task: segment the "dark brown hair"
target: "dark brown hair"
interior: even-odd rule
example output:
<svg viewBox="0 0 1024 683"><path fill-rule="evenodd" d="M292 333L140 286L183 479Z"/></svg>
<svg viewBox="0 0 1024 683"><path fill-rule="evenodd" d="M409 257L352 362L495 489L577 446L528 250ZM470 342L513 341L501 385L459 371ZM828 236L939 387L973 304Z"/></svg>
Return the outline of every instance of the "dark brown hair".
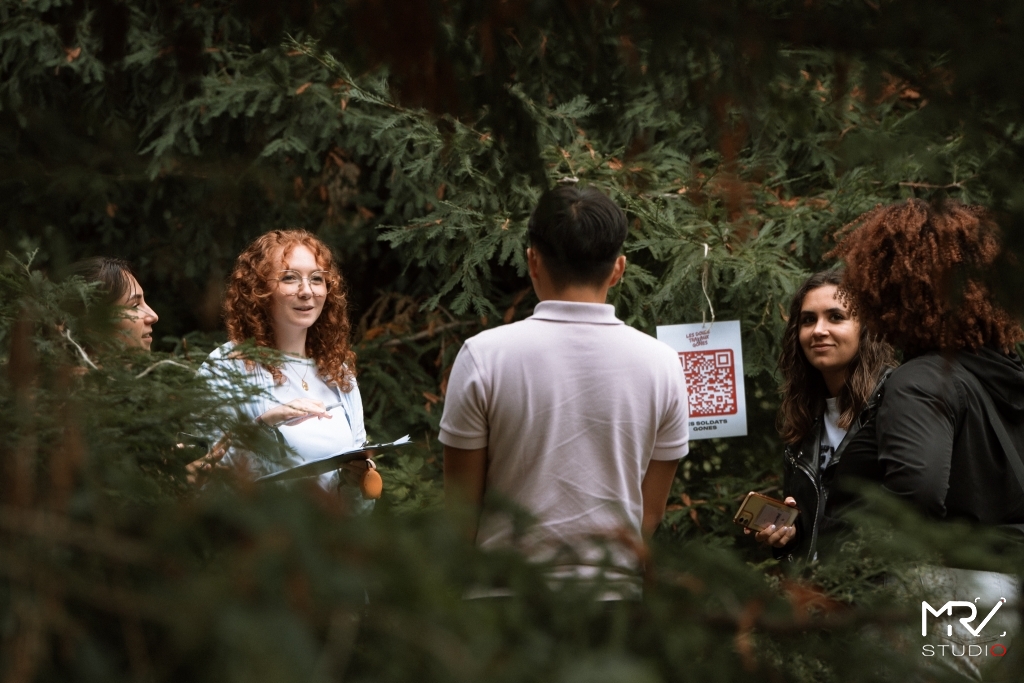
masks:
<svg viewBox="0 0 1024 683"><path fill-rule="evenodd" d="M107 301L112 304L116 304L129 293L130 277L136 277L130 263L121 259L106 257L91 257L77 262L70 267L71 274L83 277L86 281L99 283Z"/></svg>
<svg viewBox="0 0 1024 683"><path fill-rule="evenodd" d="M329 284L321 314L307 332L305 352L316 363L318 376L328 383L334 383L344 391L350 391L355 373L355 355L349 344L350 324L347 314L347 299L343 279L335 264L330 249L311 233L301 230L275 230L260 236L239 255L229 281L224 302L224 313L229 339L236 344L253 338L258 346L274 348L275 342L271 313L271 296L277 283L273 280L280 260L298 246L306 246L315 256L318 267L327 272ZM283 374L278 367L263 365L277 383L283 382ZM253 362L246 360L247 366L253 366Z"/></svg>
<svg viewBox="0 0 1024 683"><path fill-rule="evenodd" d="M909 357L930 351L975 350L986 345L1008 353L1024 335L1018 322L994 301L987 281L1002 253L998 227L983 207L969 206L950 199L937 205L913 198L896 204L876 207L843 228L847 233L833 253L845 260L847 269L844 283L862 322Z"/></svg>
<svg viewBox="0 0 1024 683"><path fill-rule="evenodd" d="M528 234L532 247L540 253L548 274L556 288L561 289L571 285L597 286L602 284L610 275L628 232L627 219L622 209L603 193L592 187L580 187L573 185L560 185L543 193L529 221Z"/></svg>
<svg viewBox="0 0 1024 683"><path fill-rule="evenodd" d="M793 296L782 341L782 350L778 364L782 379L781 391L782 400L777 419L777 427L783 441L788 444L800 443L808 436L817 418L825 412L825 402L829 395L822 373L812 366L806 357L799 340L801 312L805 297L812 290L831 285L839 288L839 297L846 304L842 271L831 270L817 273L808 278ZM888 344L878 341L862 324L857 354L847 367L846 381L836 397L839 415L838 426L847 429L866 404L871 392L884 369L896 365L892 348Z"/></svg>

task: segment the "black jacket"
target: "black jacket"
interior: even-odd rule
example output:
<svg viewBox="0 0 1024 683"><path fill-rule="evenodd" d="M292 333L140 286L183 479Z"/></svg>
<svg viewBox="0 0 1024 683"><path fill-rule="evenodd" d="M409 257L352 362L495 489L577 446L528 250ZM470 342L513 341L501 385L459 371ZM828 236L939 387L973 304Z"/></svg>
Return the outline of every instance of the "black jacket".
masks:
<svg viewBox="0 0 1024 683"><path fill-rule="evenodd" d="M947 357L934 352L914 358L895 370L887 381L875 420L864 427L850 442L834 473L838 484L857 478L876 482L935 519L961 519L986 525L1019 525L1024 530L1024 493L992 426L983 402L982 392L988 392L1019 455L1024 453L1024 366L1016 355L1007 355L985 347L975 353L961 352ZM837 511L854 499L851 495L837 490L830 506Z"/></svg>
<svg viewBox="0 0 1024 683"><path fill-rule="evenodd" d="M864 427L872 422L883 391L884 383L891 371L887 368L877 382L865 407L850 426L844 438L823 472L820 467L820 448L825 427L823 415L817 418L807 438L801 444L786 446L783 469L783 494L795 498L800 513L795 522L796 534L791 542L775 552L776 557L791 557L805 554L808 560L815 560L819 536L833 526L833 519L825 517L832 481L837 468L850 444Z"/></svg>

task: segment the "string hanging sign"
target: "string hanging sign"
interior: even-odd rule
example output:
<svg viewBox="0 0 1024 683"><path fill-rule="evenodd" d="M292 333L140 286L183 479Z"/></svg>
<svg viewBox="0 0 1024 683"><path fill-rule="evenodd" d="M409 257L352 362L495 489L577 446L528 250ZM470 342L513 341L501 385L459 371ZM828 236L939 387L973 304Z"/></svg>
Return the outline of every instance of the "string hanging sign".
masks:
<svg viewBox="0 0 1024 683"><path fill-rule="evenodd" d="M703 315L700 323L657 326L657 338L677 351L686 378L689 410L690 440L743 436L747 435L747 421L740 326L739 321L715 321L714 309L707 288L710 263L707 259L709 247L704 243L705 259L701 280L702 289L711 314L711 322L707 323Z"/></svg>

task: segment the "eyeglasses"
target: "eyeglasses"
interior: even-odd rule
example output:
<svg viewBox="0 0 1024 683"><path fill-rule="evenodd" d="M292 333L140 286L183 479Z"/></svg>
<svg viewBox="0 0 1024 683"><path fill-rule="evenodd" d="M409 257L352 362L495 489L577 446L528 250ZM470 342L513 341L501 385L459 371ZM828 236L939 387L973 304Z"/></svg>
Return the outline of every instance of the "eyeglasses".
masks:
<svg viewBox="0 0 1024 683"><path fill-rule="evenodd" d="M282 292L286 294L295 294L300 291L302 283L305 282L313 293L317 295L324 295L328 289L328 271L314 271L307 277L303 277L299 272L292 270L285 270L280 272L280 277L272 279L277 281Z"/></svg>

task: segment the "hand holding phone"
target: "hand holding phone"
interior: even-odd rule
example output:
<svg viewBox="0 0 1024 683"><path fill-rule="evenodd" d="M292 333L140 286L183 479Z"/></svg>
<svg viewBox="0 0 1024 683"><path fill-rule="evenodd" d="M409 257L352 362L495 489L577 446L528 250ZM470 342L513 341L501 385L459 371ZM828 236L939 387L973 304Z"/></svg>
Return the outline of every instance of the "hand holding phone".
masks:
<svg viewBox="0 0 1024 683"><path fill-rule="evenodd" d="M751 491L744 499L732 521L751 531L758 531L758 541L777 547L790 542L794 535L793 524L800 512L796 507L796 500L791 504L792 498L783 502ZM777 542L773 542L772 536L779 537ZM788 527L786 531L781 530Z"/></svg>

